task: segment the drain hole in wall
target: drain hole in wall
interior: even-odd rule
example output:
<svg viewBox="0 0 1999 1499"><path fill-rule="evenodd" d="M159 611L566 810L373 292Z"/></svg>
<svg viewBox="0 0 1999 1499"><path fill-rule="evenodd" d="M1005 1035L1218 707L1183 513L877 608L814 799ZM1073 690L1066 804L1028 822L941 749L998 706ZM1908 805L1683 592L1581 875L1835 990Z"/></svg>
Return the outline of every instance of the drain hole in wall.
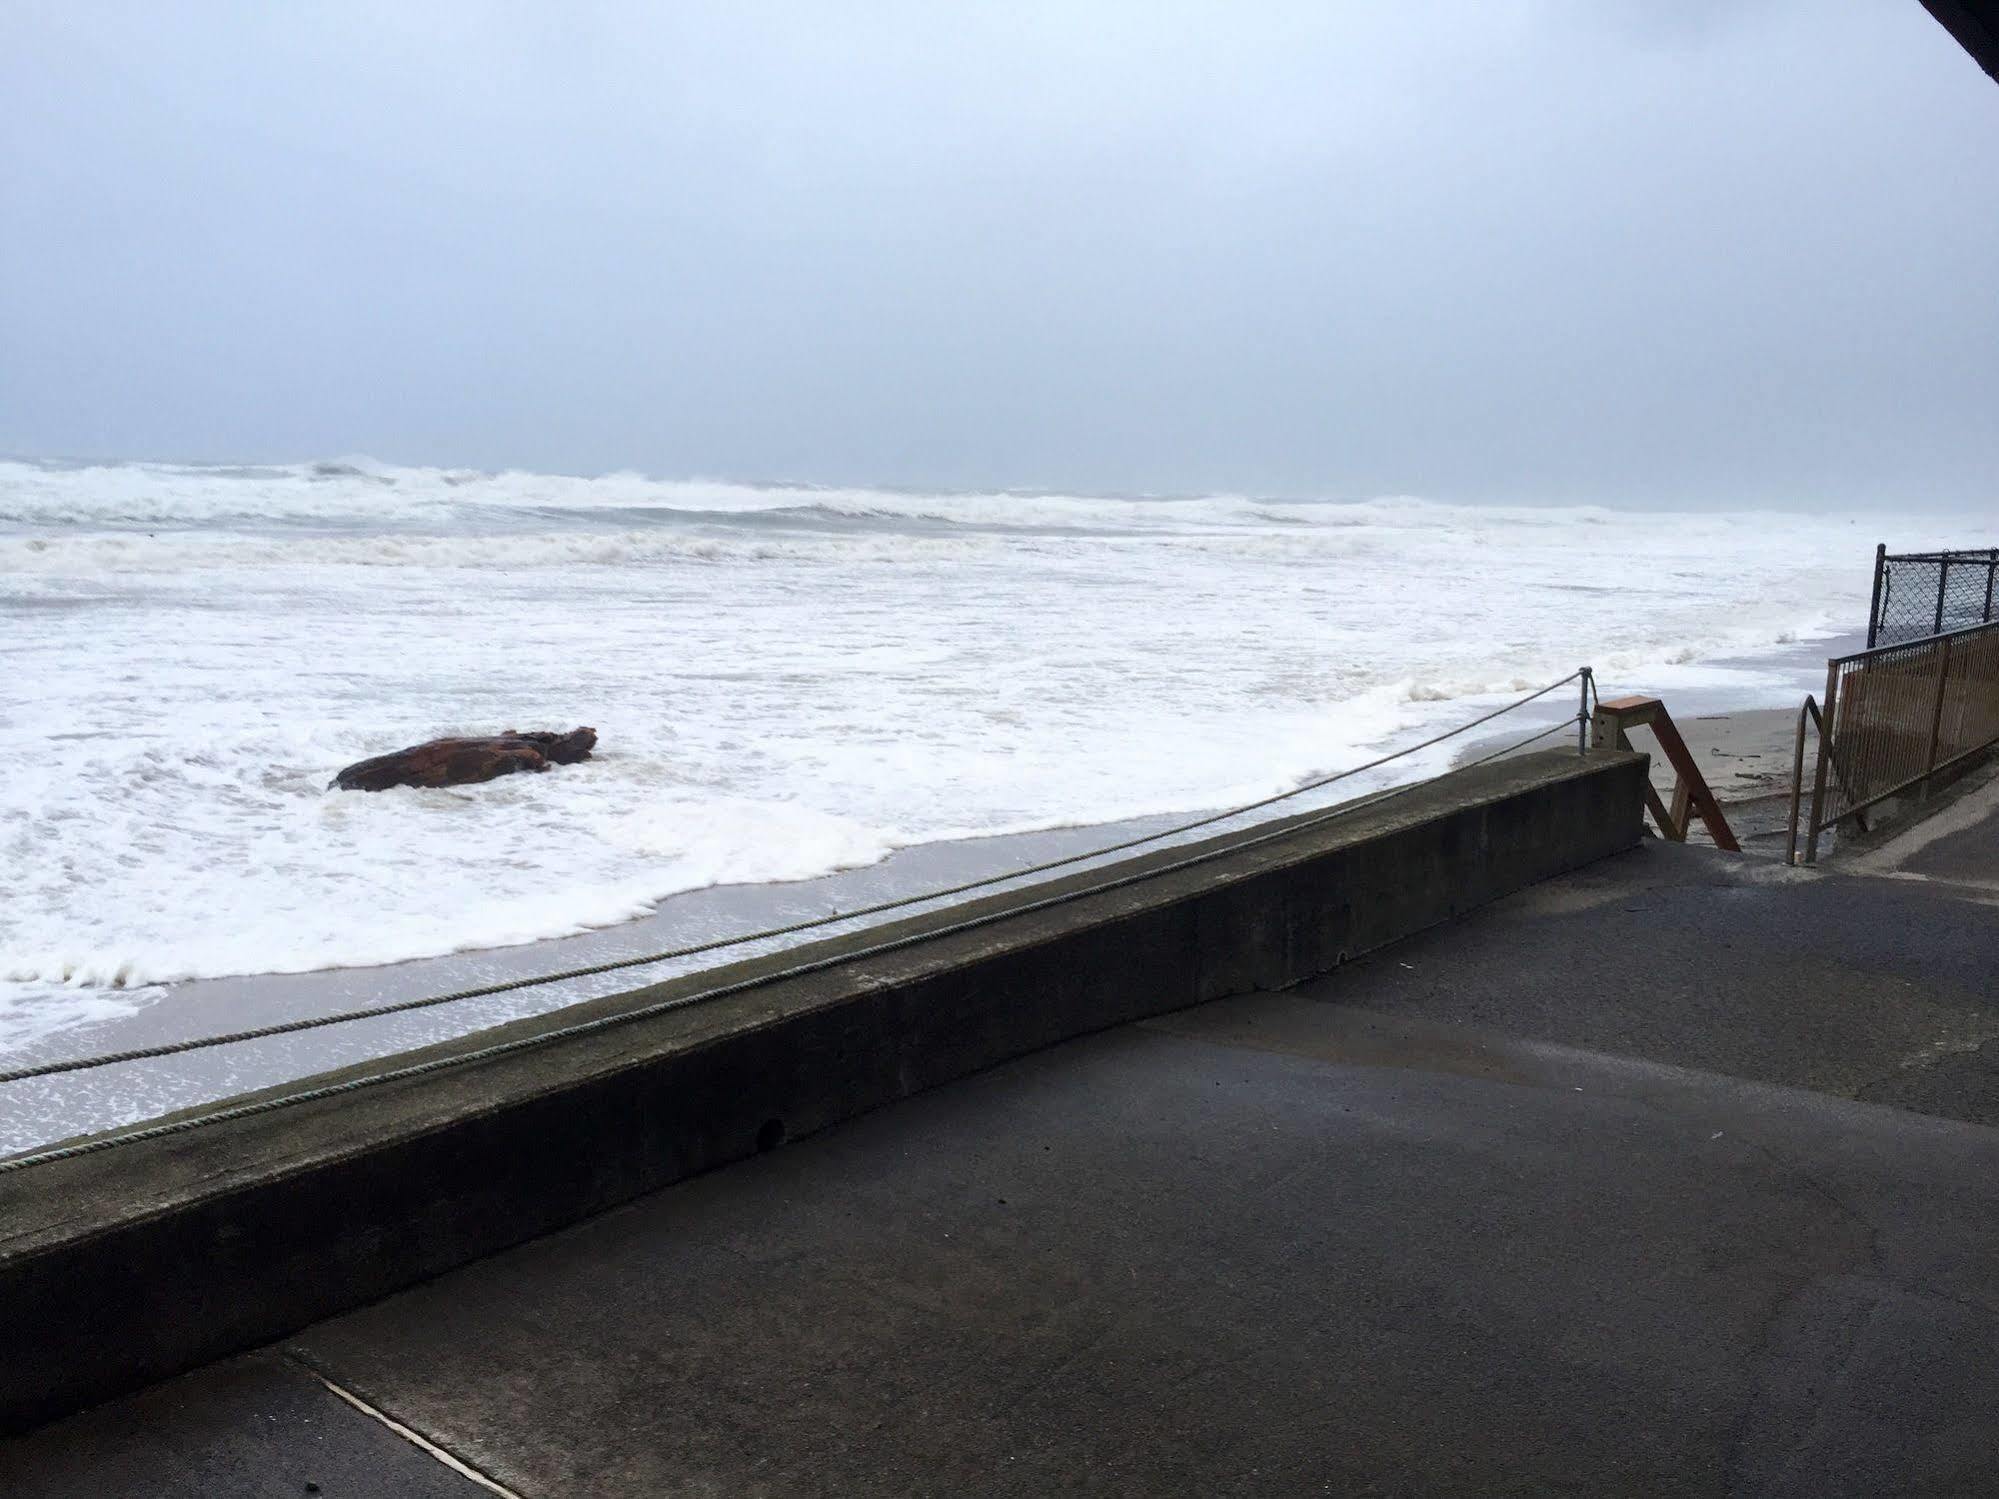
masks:
<svg viewBox="0 0 1999 1499"><path fill-rule="evenodd" d="M757 1152L765 1153L775 1149L785 1142L786 1136L785 1125L781 1119L773 1118L764 1122L757 1131L755 1143Z"/></svg>

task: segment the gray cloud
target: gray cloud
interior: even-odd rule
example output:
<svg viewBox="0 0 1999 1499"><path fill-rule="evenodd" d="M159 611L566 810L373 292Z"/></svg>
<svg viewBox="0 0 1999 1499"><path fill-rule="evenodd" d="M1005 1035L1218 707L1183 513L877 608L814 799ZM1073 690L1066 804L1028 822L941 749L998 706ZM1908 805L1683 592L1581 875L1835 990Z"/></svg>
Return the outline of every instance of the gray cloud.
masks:
<svg viewBox="0 0 1999 1499"><path fill-rule="evenodd" d="M1989 503L1999 450L1991 409L1999 363L1999 93L1913 0L1597 6L1579 0L1375 7L1266 3L797 4L12 6L1 25L0 446L20 452L279 459L363 451L402 462L877 482L1688 504Z"/></svg>

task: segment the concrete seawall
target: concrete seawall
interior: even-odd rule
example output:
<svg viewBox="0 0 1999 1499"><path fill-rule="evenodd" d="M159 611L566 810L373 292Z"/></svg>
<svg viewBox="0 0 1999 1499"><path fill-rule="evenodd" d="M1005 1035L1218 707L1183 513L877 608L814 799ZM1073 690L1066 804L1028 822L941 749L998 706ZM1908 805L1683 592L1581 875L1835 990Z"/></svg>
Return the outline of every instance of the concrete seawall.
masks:
<svg viewBox="0 0 1999 1499"><path fill-rule="evenodd" d="M770 979L716 1000L440 1072L0 1176L0 1431L17 1431L120 1391L249 1346L680 1179L1068 1037L1251 989L1284 987L1509 892L1630 846L1640 836L1643 755L1551 752L1458 772L1385 804L1242 849L1239 837L1212 840L1220 856L1189 869L1160 869L1187 856L1184 848L1119 865L1142 880L1040 909L1008 913L1029 901L1102 883L1102 870L525 1021L416 1054L440 1058L733 981ZM888 934L922 938L893 952L843 958ZM999 917L978 929L923 937L971 912ZM803 977L774 976L812 957L835 961Z"/></svg>

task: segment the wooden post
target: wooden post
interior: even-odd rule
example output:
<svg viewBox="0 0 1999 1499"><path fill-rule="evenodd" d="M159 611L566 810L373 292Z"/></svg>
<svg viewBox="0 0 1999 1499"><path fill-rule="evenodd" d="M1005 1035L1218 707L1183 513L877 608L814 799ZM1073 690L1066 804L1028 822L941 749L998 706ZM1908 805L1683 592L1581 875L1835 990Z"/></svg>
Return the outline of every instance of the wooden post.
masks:
<svg viewBox="0 0 1999 1499"><path fill-rule="evenodd" d="M1671 814L1674 826L1673 840L1684 842L1691 822L1691 791L1685 776L1677 776L1671 806Z"/></svg>
<svg viewBox="0 0 1999 1499"><path fill-rule="evenodd" d="M1729 852L1740 852L1740 847L1704 778L1674 723L1662 706L1650 726L1681 779L1686 796L1700 815L1717 847ZM1676 802L1680 795L1680 788L1676 788Z"/></svg>
<svg viewBox="0 0 1999 1499"><path fill-rule="evenodd" d="M1608 747L1630 752L1635 748L1623 727L1618 705L1626 700L1618 700L1609 705L1599 704L1592 720L1592 743L1599 748ZM1672 815L1652 784L1648 770L1643 789L1644 802L1664 838L1674 839Z"/></svg>
<svg viewBox="0 0 1999 1499"><path fill-rule="evenodd" d="M1646 801L1666 838L1682 842L1687 831L1689 806L1699 814L1717 848L1740 853L1740 847L1701 771L1661 701L1655 698L1630 697L1599 704L1599 743L1606 732L1614 732L1620 748L1629 746L1624 730L1627 725L1649 727L1677 776L1672 809L1662 803L1647 778Z"/></svg>

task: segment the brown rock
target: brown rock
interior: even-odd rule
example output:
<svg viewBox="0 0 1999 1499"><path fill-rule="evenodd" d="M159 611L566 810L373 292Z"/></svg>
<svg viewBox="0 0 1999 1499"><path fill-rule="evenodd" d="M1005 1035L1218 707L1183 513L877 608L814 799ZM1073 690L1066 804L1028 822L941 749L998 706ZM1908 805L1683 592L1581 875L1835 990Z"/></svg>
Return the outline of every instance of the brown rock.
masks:
<svg viewBox="0 0 1999 1499"><path fill-rule="evenodd" d="M339 771L330 789L377 791L395 786L438 787L482 782L520 771L545 771L553 764L572 764L589 757L597 739L595 728L581 727L569 733L509 730L497 737L438 739L352 764Z"/></svg>

